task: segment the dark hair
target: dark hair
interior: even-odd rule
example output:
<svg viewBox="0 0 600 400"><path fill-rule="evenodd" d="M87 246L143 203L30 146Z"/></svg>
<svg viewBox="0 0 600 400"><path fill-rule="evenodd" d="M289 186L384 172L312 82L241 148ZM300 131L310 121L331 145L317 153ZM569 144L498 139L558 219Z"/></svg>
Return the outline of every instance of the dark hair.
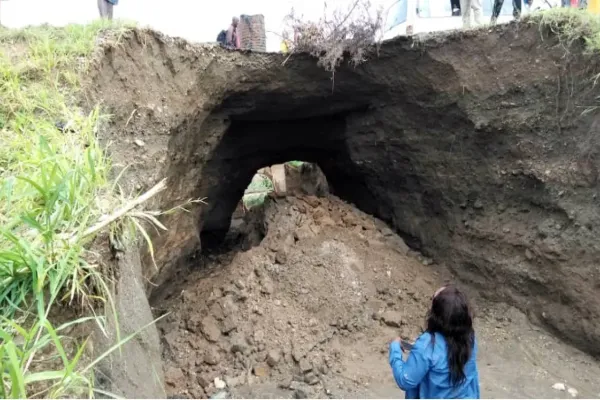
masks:
<svg viewBox="0 0 600 400"><path fill-rule="evenodd" d="M435 333L439 333L444 336L447 344L448 362L451 383L456 386L464 382L466 378L464 371L464 367L471 357L474 346L474 340L473 317L468 300L465 294L453 286L446 286L432 300L432 305L427 315L427 326L426 331L433 336L432 340L435 340Z"/></svg>

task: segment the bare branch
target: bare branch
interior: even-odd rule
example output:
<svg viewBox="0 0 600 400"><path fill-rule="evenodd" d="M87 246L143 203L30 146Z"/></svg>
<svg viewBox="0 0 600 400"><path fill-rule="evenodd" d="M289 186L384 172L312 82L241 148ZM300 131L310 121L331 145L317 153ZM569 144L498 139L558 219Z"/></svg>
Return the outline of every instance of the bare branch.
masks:
<svg viewBox="0 0 600 400"><path fill-rule="evenodd" d="M348 55L351 65L357 65L365 61L370 52L374 49L378 41L378 33L382 32L383 13L381 9L375 10L375 15L371 14L372 7L369 0L354 0L345 12L337 8L331 15L327 15L327 3L325 3L323 17L317 21L305 21L302 17L298 17L293 9L286 18L286 23L295 33L294 47L290 52L306 52L318 58L320 66L333 73Z"/></svg>

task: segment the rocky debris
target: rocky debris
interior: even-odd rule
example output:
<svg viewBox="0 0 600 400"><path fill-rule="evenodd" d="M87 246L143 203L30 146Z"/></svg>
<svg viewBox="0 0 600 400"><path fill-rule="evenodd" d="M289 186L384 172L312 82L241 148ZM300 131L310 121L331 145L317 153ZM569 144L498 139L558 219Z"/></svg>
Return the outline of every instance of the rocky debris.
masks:
<svg viewBox="0 0 600 400"><path fill-rule="evenodd" d="M238 323L236 319L233 315L231 315L226 318L223 321L221 328L221 332L224 334L228 334L232 331L235 330Z"/></svg>
<svg viewBox="0 0 600 400"><path fill-rule="evenodd" d="M207 340L211 342L217 342L221 335L221 330L218 325L218 321L214 317L210 316L207 316L201 320L200 329L204 335Z"/></svg>
<svg viewBox="0 0 600 400"><path fill-rule="evenodd" d="M213 366L218 364L220 361L220 356L218 352L215 348L211 347L210 347L205 350L205 352L203 358L204 363L208 364Z"/></svg>
<svg viewBox="0 0 600 400"><path fill-rule="evenodd" d="M170 367L166 370L165 375L165 381L168 385L172 386L176 386L185 380L185 376L181 368L174 367Z"/></svg>
<svg viewBox="0 0 600 400"><path fill-rule="evenodd" d="M204 393L207 397L219 392L215 384L215 378L223 379L229 392L257 381L279 383L296 396L307 397L322 396L326 380L334 379L346 369L345 364L355 365L360 359L356 352L372 353L368 347L356 348L355 343L364 343L365 338L383 337L375 340L382 343L389 340L386 324L403 333L406 325L421 325L424 312L420 302L433 292L432 284L414 278L423 274L423 266L414 258L402 254L397 243L405 243L392 232L384 229L386 239L368 215L355 212L349 205L329 198L311 198L307 200L289 197L278 199L274 209L267 209L262 217L268 225L267 235L259 245L244 252L215 256L209 262L216 267L199 269L185 278L193 287L184 290L186 301L172 304L178 310L169 324L160 324L171 349L166 363L180 368L185 375L196 379L182 379L167 388L169 393L179 397L181 393ZM329 218L333 221L330 233L321 232L317 222ZM388 308L401 305L403 315ZM173 328L182 324L187 330ZM377 313L377 321L370 317Z"/></svg>
<svg viewBox="0 0 600 400"><path fill-rule="evenodd" d="M310 362L305 358L302 358L299 363L300 371L303 373L307 373L311 371L312 371L312 366Z"/></svg>
<svg viewBox="0 0 600 400"><path fill-rule="evenodd" d="M217 376L214 380L214 385L217 390L220 390L225 388L227 383L218 377Z"/></svg>
<svg viewBox="0 0 600 400"><path fill-rule="evenodd" d="M558 382L560 383L556 383L551 387L555 390L561 391L565 391L566 389L566 385L563 383L562 383Z"/></svg>
<svg viewBox="0 0 600 400"><path fill-rule="evenodd" d="M281 352L278 350L272 350L268 352L267 357L267 364L271 367L275 367L279 362L281 358Z"/></svg>
<svg viewBox="0 0 600 400"><path fill-rule="evenodd" d="M254 375L258 377L268 377L270 373L270 368L268 364L266 363L260 363L255 366L254 365L253 371Z"/></svg>
<svg viewBox="0 0 600 400"><path fill-rule="evenodd" d="M578 396L578 392L575 388L569 387L567 390L567 391L572 397L576 397Z"/></svg>

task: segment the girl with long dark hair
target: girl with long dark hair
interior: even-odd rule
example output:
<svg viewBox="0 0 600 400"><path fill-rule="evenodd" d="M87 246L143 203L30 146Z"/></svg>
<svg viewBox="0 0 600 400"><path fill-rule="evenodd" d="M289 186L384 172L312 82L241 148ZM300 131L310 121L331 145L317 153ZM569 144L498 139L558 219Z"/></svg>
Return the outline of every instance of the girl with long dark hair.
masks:
<svg viewBox="0 0 600 400"><path fill-rule="evenodd" d="M396 383L406 394L406 399L417 398L423 399L442 398L480 398L479 377L476 363L477 347L473 326L473 315L467 297L454 286L446 286L439 289L433 296L431 308L427 315L427 326L425 331L415 342L406 361L403 361L402 355L405 350L399 338L390 343L389 360Z"/></svg>

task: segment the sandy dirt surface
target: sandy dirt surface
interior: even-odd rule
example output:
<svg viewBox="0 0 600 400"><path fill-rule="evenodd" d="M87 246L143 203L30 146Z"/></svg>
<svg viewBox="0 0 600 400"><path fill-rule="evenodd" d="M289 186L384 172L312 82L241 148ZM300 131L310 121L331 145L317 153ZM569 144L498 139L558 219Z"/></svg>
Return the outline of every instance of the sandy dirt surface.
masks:
<svg viewBox="0 0 600 400"><path fill-rule="evenodd" d="M152 300L155 315L171 312L159 323L165 364L166 388L170 397L197 398L212 396L267 398L385 398L402 397L402 392L395 386L387 360L387 343L395 336L414 338L420 331L432 294L440 284L454 280L441 260L430 260L411 250L384 224L334 197L297 196L270 200L262 211L250 214L237 237L233 235L223 247L193 260L185 273L165 286ZM479 364L483 396L497 398L563 398L600 396L600 363L530 324L525 315L511 307L474 298L477 315L476 327L480 345ZM553 389L555 383L562 383L574 393Z"/></svg>

